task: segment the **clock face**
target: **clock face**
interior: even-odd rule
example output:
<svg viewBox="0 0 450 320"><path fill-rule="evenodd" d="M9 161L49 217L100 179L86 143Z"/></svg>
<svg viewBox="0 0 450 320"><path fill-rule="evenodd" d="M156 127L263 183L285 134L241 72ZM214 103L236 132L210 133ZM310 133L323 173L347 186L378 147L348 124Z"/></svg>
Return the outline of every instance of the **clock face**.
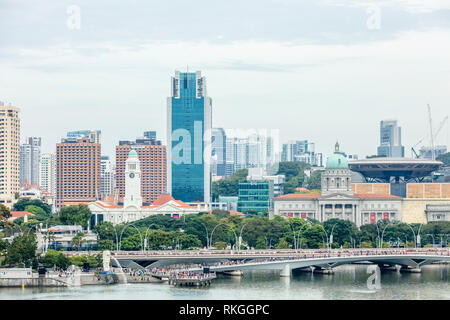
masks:
<svg viewBox="0 0 450 320"><path fill-rule="evenodd" d="M135 176L135 174L134 173L130 173L129 176L132 180Z"/></svg>

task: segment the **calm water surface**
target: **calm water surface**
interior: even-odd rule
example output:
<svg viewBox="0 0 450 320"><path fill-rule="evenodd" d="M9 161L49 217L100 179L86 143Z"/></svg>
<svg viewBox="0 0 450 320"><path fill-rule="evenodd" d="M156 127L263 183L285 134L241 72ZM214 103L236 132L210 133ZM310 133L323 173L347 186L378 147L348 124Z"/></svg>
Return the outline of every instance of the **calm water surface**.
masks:
<svg viewBox="0 0 450 320"><path fill-rule="evenodd" d="M361 265L339 266L333 275L326 275L306 273L296 273L290 278L280 278L278 272L272 271L258 271L246 272L243 277L228 277L219 275L209 288L176 288L165 283L159 284L122 284L106 286L85 286L77 288L0 288L0 300L19 299L39 299L52 300L63 299L67 300L78 299L88 300L92 299L105 300L174 300L178 299L185 300L193 299L200 300L245 300L285 299L300 300L307 299L318 300L357 299L369 300L384 299L419 300L435 299L440 300L450 300L450 265L435 265L423 267L421 274L408 273L386 272L381 272L381 289L368 289L367 280L370 275L367 271L367 266Z"/></svg>

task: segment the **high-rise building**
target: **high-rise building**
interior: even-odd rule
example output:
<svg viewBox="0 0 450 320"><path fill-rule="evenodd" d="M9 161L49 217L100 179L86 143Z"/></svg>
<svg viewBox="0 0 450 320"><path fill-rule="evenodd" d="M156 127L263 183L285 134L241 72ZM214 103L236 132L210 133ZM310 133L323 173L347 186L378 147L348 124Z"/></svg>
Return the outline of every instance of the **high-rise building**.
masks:
<svg viewBox="0 0 450 320"><path fill-rule="evenodd" d="M26 182L31 185L39 185L39 164L41 156L41 137L28 137L25 143L21 145L20 150L20 183L23 184Z"/></svg>
<svg viewBox="0 0 450 320"><path fill-rule="evenodd" d="M286 162L286 161L291 162L304 162L309 164L313 166L322 166L322 153L315 153L315 143L311 142L307 140L292 140L282 145L281 161Z"/></svg>
<svg viewBox="0 0 450 320"><path fill-rule="evenodd" d="M141 176L141 192L143 203L147 205L151 204L157 199L160 194L166 193L167 187L167 161L166 146L161 145L161 141L155 139L143 138L139 138L134 141L120 141L118 146L116 146L116 192L118 192L118 198L119 202L123 202L125 196L126 184L126 162L132 149L137 153L140 164Z"/></svg>
<svg viewBox="0 0 450 320"><path fill-rule="evenodd" d="M101 144L101 131L99 130L81 130L77 131L72 131L67 133L67 138L71 138L76 140L79 139L84 138L88 138L91 142L99 144Z"/></svg>
<svg viewBox="0 0 450 320"><path fill-rule="evenodd" d="M10 208L11 208L15 200L15 195L19 192L20 184L20 120L19 115L20 109L12 106L6 106L0 101L0 203Z"/></svg>
<svg viewBox="0 0 450 320"><path fill-rule="evenodd" d="M211 171L212 175L219 176L226 176L226 136L225 131L221 128L212 128L212 148L211 167Z"/></svg>
<svg viewBox="0 0 450 320"><path fill-rule="evenodd" d="M57 144L56 160L57 174L57 183L56 206L58 208L68 205L86 204L95 201L100 198L101 174L101 144L94 142L88 137L78 139L70 138L62 139L62 142Z"/></svg>
<svg viewBox="0 0 450 320"><path fill-rule="evenodd" d="M245 181L239 181L238 202L238 211L244 213L248 213L253 211L254 213L261 214L265 211L269 212L272 206L274 195L273 181L269 180L264 180L260 181L256 180L249 180Z"/></svg>
<svg viewBox="0 0 450 320"><path fill-rule="evenodd" d="M377 155L387 157L404 157L404 147L401 143L401 127L397 126L397 120L384 120L380 122L380 145L377 150Z"/></svg>
<svg viewBox="0 0 450 320"><path fill-rule="evenodd" d="M433 158L433 150L431 147L427 146L423 146L419 151L420 157L419 155L420 158L432 160ZM447 153L447 146L443 145L439 145L434 147L434 156L437 157L442 154Z"/></svg>
<svg viewBox="0 0 450 320"><path fill-rule="evenodd" d="M41 157L39 169L39 185L50 193L53 198L56 198L56 158L55 154L42 154Z"/></svg>
<svg viewBox="0 0 450 320"><path fill-rule="evenodd" d="M147 131L145 132L144 133L144 137L148 139L155 140L156 140L156 131Z"/></svg>
<svg viewBox="0 0 450 320"><path fill-rule="evenodd" d="M113 165L111 161L108 156L102 156L101 159L101 185L100 190L101 198L104 198L114 194L115 182L115 170Z"/></svg>
<svg viewBox="0 0 450 320"><path fill-rule="evenodd" d="M167 118L168 164L167 168L168 172L167 188L174 198L187 202L199 201L210 202L211 188L210 158L212 111L212 99L206 95L206 81L199 70L195 73L183 73L176 71L172 80L171 95L167 100Z"/></svg>

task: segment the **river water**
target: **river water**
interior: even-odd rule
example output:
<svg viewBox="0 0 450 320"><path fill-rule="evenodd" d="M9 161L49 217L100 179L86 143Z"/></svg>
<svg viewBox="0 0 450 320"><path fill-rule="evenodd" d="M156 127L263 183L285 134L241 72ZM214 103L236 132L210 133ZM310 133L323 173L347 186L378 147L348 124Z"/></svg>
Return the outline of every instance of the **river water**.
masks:
<svg viewBox="0 0 450 320"><path fill-rule="evenodd" d="M426 300L430 299L443 300L450 300L450 265L433 265L422 267L422 273L403 273L388 271L381 271L381 287L377 289L370 289L367 283L371 274L367 272L367 265L349 265L337 267L333 275L314 274L301 272L295 272L291 278L280 278L279 273L275 271L258 271L244 272L244 277L232 277L219 275L210 287L196 288L182 288L171 286L166 283L154 284L120 284L105 286L96 285L73 288L0 288L0 300L18 299L71 300L78 299L89 300L93 299L102 300L165 300L258 300L330 300L349 299L376 300L380 299L389 300Z"/></svg>

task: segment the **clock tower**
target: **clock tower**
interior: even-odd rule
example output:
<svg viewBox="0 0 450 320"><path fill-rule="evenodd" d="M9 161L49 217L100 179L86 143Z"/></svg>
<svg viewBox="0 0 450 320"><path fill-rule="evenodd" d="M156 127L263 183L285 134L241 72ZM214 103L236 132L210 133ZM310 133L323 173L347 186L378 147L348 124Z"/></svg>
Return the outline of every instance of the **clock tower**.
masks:
<svg viewBox="0 0 450 320"><path fill-rule="evenodd" d="M134 206L139 209L142 205L141 186L141 176L140 163L137 152L134 149L129 152L128 158L125 164L125 186L124 209L130 206Z"/></svg>

